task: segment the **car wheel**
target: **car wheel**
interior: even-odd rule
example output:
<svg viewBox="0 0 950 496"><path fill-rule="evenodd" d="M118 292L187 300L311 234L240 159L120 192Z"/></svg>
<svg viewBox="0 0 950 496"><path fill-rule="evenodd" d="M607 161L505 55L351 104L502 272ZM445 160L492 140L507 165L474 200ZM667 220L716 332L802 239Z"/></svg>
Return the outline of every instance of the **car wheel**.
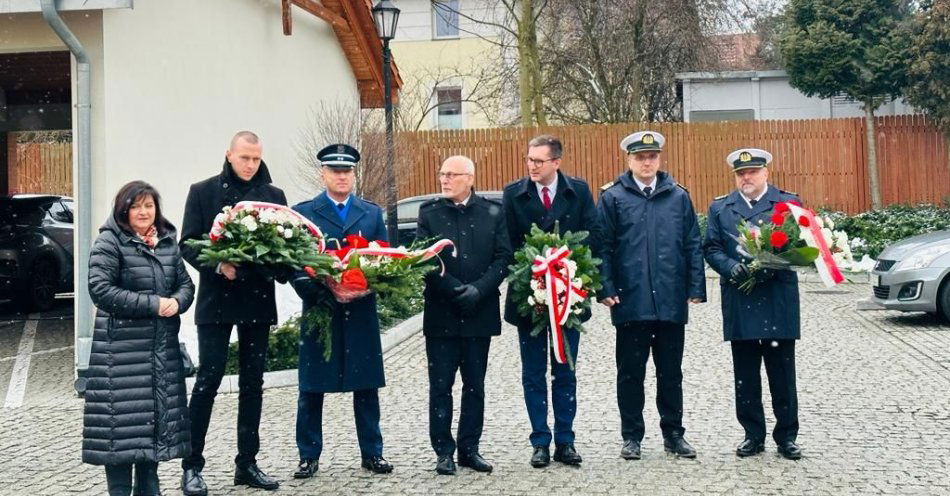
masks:
<svg viewBox="0 0 950 496"><path fill-rule="evenodd" d="M54 304L58 281L58 275L56 265L51 261L46 259L42 259L35 262L24 290L21 298L31 311L45 311L50 309Z"/></svg>
<svg viewBox="0 0 950 496"><path fill-rule="evenodd" d="M937 314L945 323L950 323L950 277L947 277L943 282L938 292L937 307Z"/></svg>

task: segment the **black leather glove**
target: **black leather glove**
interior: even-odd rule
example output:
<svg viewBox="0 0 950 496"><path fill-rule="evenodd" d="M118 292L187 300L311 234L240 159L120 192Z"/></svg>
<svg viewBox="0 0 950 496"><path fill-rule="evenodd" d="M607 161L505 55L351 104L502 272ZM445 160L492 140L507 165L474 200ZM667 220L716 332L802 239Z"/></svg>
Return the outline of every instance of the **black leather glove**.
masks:
<svg viewBox="0 0 950 496"><path fill-rule="evenodd" d="M461 286L454 288L455 297L453 298L453 302L458 305L463 314L469 315L473 313L480 298L480 293L477 288L470 284L466 284Z"/></svg>
<svg viewBox="0 0 950 496"><path fill-rule="evenodd" d="M734 281L739 282L744 280L749 277L750 273L749 269L747 265L741 262L739 262L733 266L730 272L730 279Z"/></svg>

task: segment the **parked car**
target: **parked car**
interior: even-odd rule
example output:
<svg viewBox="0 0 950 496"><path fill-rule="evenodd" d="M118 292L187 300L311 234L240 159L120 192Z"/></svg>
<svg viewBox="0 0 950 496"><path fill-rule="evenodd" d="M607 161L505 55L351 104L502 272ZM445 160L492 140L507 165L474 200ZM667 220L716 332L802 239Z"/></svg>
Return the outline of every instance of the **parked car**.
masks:
<svg viewBox="0 0 950 496"><path fill-rule="evenodd" d="M52 307L57 293L73 291L73 200L68 197L53 195L16 195L12 197L0 197L0 298L12 298L22 310L37 311L47 310Z"/></svg>
<svg viewBox="0 0 950 496"><path fill-rule="evenodd" d="M441 198L442 194L428 194L403 199L397 202L397 211L399 244L404 245L410 245L415 239L415 235L417 223L419 208L421 204L432 199ZM479 195L492 200L501 201L502 197L502 191L486 191L475 193Z"/></svg>
<svg viewBox="0 0 950 496"><path fill-rule="evenodd" d="M872 274L873 300L889 309L905 311L922 311L930 313L950 322L950 229L916 236L899 241L886 247L879 256Z"/></svg>

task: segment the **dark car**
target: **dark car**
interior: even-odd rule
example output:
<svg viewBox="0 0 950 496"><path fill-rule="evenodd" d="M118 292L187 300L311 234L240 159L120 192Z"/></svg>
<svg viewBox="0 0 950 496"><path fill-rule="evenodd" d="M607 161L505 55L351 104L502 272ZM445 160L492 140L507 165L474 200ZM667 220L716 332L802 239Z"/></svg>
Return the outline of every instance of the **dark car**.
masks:
<svg viewBox="0 0 950 496"><path fill-rule="evenodd" d="M57 293L73 292L73 200L67 197L52 195L17 195L12 197L0 197L0 298L12 298L22 310L42 311L52 307Z"/></svg>
<svg viewBox="0 0 950 496"><path fill-rule="evenodd" d="M441 198L442 194L428 194L403 199L397 202L398 233L400 245L410 245L415 239L415 235L419 208L421 204L432 199ZM475 193L485 198L498 201L502 200L502 191L485 191Z"/></svg>

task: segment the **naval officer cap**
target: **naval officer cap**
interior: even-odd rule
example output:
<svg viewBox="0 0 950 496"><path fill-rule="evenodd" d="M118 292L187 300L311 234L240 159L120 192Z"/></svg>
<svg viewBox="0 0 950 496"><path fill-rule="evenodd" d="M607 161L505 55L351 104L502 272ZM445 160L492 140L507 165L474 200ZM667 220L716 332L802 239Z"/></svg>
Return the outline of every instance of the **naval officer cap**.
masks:
<svg viewBox="0 0 950 496"><path fill-rule="evenodd" d="M653 131L641 131L629 135L621 141L620 146L622 150L629 154L647 151L662 151L665 141L665 137L660 133Z"/></svg>
<svg viewBox="0 0 950 496"><path fill-rule="evenodd" d="M764 168L771 162L773 158L772 154L765 150L754 148L743 148L734 151L727 156L726 161L735 171L752 168Z"/></svg>
<svg viewBox="0 0 950 496"><path fill-rule="evenodd" d="M333 144L325 147L317 153L317 158L323 167L327 167L335 169L353 169L360 159L360 155L356 148L346 144Z"/></svg>

